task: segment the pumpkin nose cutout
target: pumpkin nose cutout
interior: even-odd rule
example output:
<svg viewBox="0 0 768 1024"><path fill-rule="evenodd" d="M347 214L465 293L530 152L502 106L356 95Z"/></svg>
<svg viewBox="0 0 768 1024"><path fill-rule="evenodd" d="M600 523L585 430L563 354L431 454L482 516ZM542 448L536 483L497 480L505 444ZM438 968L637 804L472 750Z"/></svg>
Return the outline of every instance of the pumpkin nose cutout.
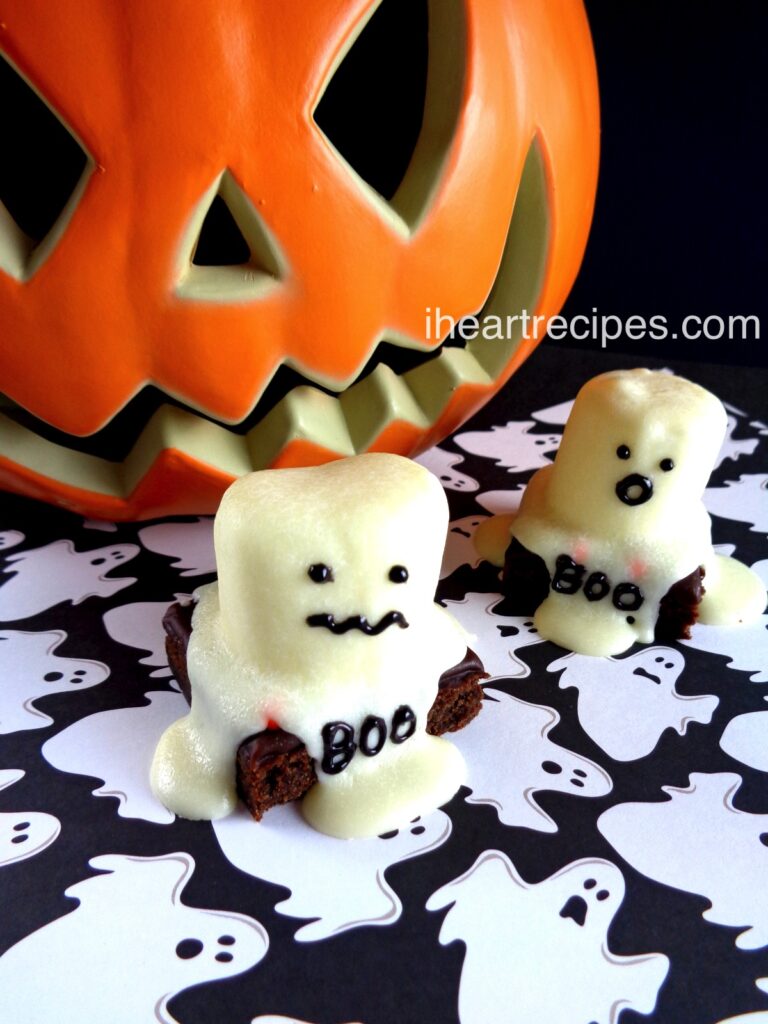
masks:
<svg viewBox="0 0 768 1024"><path fill-rule="evenodd" d="M618 497L623 503L632 506L640 505L650 500L653 494L653 482L648 478L636 473L627 476L617 483L615 490Z"/></svg>

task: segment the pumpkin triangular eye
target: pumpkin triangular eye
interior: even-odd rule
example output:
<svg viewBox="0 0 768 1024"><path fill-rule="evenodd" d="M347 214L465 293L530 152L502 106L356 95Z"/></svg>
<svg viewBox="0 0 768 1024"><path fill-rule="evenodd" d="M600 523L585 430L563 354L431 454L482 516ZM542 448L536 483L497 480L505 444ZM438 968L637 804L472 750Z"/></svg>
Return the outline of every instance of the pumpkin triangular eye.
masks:
<svg viewBox="0 0 768 1024"><path fill-rule="evenodd" d="M0 162L0 268L20 280L27 280L50 253L64 230L83 189L93 164L85 150L61 119L47 104L9 61L0 56L0 108L3 114L3 156Z"/></svg>
<svg viewBox="0 0 768 1024"><path fill-rule="evenodd" d="M257 298L284 276L285 262L268 228L254 205L229 172L225 170L203 197L194 213L182 247L185 255L178 274L177 294L185 298L219 302L245 301Z"/></svg>
<svg viewBox="0 0 768 1024"><path fill-rule="evenodd" d="M426 0L381 0L335 71L314 111L314 120L329 140L362 179L384 198L391 199L401 183L414 152L422 124L426 89L428 53L428 16Z"/></svg>
<svg viewBox="0 0 768 1024"><path fill-rule="evenodd" d="M395 212L406 231L416 229L438 188L457 125L463 100L467 38L463 0L380 0L332 72L312 113L315 124L365 186L374 191L367 193L372 202L381 203L385 217Z"/></svg>

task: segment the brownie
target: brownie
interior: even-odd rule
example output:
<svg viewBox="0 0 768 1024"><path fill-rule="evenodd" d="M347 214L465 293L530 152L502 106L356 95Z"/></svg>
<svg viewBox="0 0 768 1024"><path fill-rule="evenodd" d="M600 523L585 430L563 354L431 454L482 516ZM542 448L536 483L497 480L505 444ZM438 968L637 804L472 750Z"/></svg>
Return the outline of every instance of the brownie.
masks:
<svg viewBox="0 0 768 1024"><path fill-rule="evenodd" d="M695 624L698 617L698 609L705 592L703 582L705 571L704 566L700 566L690 574L674 584L660 602L659 613L655 628L655 641L667 642L679 639L691 639L690 627Z"/></svg>
<svg viewBox="0 0 768 1024"><path fill-rule="evenodd" d="M269 728L245 740L239 747L236 758L236 773L238 793L254 818L259 821L268 808L300 798L317 780L314 765L301 739L279 728ZM462 661L441 675L437 696L428 714L427 732L433 736L462 728L480 712L483 696L481 680L488 677L478 656L468 648ZM191 703L191 688L187 668L187 648L192 630L193 603L181 604L177 602L170 606L163 619L166 636L166 651L171 669L187 701Z"/></svg>
<svg viewBox="0 0 768 1024"><path fill-rule="evenodd" d="M502 577L505 595L508 600L509 608L508 614L519 615L532 615L546 597L550 586L550 576L543 559L526 548L514 537L506 551ZM661 600L654 635L656 642L669 642L680 639L691 639L690 628L698 618L698 608L705 591L703 584L705 572L704 567L700 566L687 576L675 583Z"/></svg>

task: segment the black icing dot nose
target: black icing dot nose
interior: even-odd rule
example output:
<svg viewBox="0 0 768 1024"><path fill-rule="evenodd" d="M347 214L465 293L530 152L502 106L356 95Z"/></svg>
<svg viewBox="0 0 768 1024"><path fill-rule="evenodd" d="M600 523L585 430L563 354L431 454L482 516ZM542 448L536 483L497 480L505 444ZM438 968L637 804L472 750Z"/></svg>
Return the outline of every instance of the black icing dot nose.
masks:
<svg viewBox="0 0 768 1024"><path fill-rule="evenodd" d="M55 682L63 678L63 673L56 671L52 671L44 674L44 681L49 682Z"/></svg>
<svg viewBox="0 0 768 1024"><path fill-rule="evenodd" d="M638 473L629 475L618 482L615 489L616 494L621 501L630 506L640 505L650 500L653 494L653 484L651 480Z"/></svg>
<svg viewBox="0 0 768 1024"><path fill-rule="evenodd" d="M543 762L541 766L544 771L549 774L560 774L563 770L561 766L555 762L547 760Z"/></svg>
<svg viewBox="0 0 768 1024"><path fill-rule="evenodd" d="M393 565L389 571L388 577L391 582L396 583L403 583L407 582L409 575L407 568L402 565Z"/></svg>

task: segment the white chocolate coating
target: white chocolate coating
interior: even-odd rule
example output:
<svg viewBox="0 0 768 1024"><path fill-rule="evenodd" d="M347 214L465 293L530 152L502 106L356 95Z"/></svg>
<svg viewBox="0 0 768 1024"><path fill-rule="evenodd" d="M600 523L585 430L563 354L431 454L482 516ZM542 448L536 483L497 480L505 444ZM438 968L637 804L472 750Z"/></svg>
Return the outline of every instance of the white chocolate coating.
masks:
<svg viewBox="0 0 768 1024"><path fill-rule="evenodd" d="M639 369L606 373L590 380L579 392L554 463L533 475L509 534L544 559L553 584L534 617L539 634L571 650L589 655L615 655L639 641L652 642L661 600L673 584L704 565L707 595L702 603L702 620L721 623L749 620L763 611L766 590L750 570L731 560L716 559L712 548L710 520L701 498L725 432L727 419L723 406L713 395L694 383L665 373Z"/></svg>
<svg viewBox="0 0 768 1024"><path fill-rule="evenodd" d="M448 521L447 503L439 482L423 468L399 456L370 454L314 468L264 471L241 478L226 493L216 518L214 536L220 582L199 588L187 658L192 694L191 712L168 729L158 745L151 772L153 791L170 810L189 818L218 818L235 807L235 755L240 742L275 722L304 741L320 781L305 800L307 820L322 832L346 837L379 834L433 809L451 797L463 780L463 760L450 743L425 735L427 715L436 695L440 675L463 658L468 639L456 621L433 601ZM361 728L368 715L383 718L389 735L394 712L405 705L416 714L416 732L404 742L394 744L388 736L379 753L367 757L360 748ZM323 771L323 727L340 721L352 727L358 747L348 765L335 775ZM374 628L392 611L402 614L408 628L394 622L373 636L356 627L339 634L307 622L310 616L331 615L337 624L362 615ZM333 578L318 584L307 573L310 566L327 565ZM392 566L405 566L409 576L404 583L390 580Z"/></svg>

